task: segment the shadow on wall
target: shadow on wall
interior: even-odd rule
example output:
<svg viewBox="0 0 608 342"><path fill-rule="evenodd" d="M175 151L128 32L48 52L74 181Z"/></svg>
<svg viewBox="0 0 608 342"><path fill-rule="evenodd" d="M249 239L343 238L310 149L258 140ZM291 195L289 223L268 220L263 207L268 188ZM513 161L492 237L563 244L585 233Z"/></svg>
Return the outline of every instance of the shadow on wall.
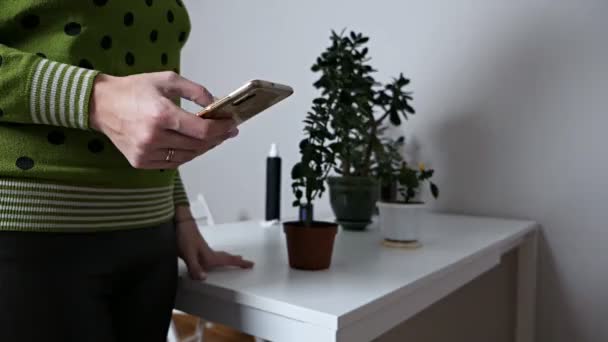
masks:
<svg viewBox="0 0 608 342"><path fill-rule="evenodd" d="M469 59L474 70L478 64L483 66L465 82L476 83L478 91L464 94L467 98L466 103L452 108L448 100L441 120L434 123L425 133L434 146L433 157L438 163L434 166L441 174L437 183L450 186L443 193L437 208L443 211L503 217L529 218L543 224L544 219L554 203L538 203L548 197L546 186L551 186L541 170L535 170L535 161L543 161L546 156L548 146L560 147L559 134L555 134L541 123L553 119L547 111L546 101L556 100L560 95L554 93L553 74L560 72L563 61L560 56L564 50L570 48L560 40L560 27L554 27L552 22L539 18L518 27L516 35L511 31L509 37L495 37L486 45L499 47L492 55L497 58L493 61ZM540 240L539 303L538 320L546 334L539 341L554 341L553 331L560 331L559 341L576 341L585 333L577 330L576 317L565 293L549 241L543 232ZM441 82L439 87L446 86L453 88L463 80ZM555 324L561 325L558 330L550 329ZM556 157L551 151L549 158ZM561 114L555 113L558 121ZM460 100L451 103L464 103ZM552 312L557 314L544 315Z"/></svg>

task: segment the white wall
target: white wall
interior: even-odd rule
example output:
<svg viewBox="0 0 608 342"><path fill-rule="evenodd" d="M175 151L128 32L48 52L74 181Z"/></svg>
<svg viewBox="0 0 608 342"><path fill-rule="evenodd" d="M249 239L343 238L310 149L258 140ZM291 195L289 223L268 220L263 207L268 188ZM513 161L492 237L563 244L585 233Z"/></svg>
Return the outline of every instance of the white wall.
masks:
<svg viewBox="0 0 608 342"><path fill-rule="evenodd" d="M381 80L402 71L411 78L418 115L408 123L409 141L418 143L420 158L436 168L443 197L435 204L440 210L534 219L543 226L539 295L539 338L541 342L608 341L608 202L606 141L608 85L608 1L413 1L311 0L187 1L194 29L184 53L183 73L221 95L251 78L264 78L289 83L297 93L288 101L243 126L240 137L182 168L190 197L203 190L218 221L234 220L240 215L263 216L265 155L271 142L279 142L284 158L284 213L291 214L288 170L297 158L297 142L301 137L302 119L316 93L311 85L316 76L308 70L317 55L328 43L329 30L349 27L371 35L371 52ZM321 202L321 209L327 209L327 202Z"/></svg>

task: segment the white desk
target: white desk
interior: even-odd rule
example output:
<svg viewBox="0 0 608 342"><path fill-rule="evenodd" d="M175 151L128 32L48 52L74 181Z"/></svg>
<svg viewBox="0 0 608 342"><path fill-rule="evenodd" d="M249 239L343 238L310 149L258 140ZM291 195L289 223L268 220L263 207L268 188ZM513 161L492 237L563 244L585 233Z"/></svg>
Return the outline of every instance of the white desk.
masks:
<svg viewBox="0 0 608 342"><path fill-rule="evenodd" d="M250 271L224 270L211 273L205 283L189 280L185 270L181 268L176 308L271 341L307 342L312 341L370 341L421 311L498 264L502 254L515 247L519 247L516 334L518 342L533 342L536 271L536 224L532 222L461 216L430 214L425 221L422 236L423 247L415 250L392 249L381 246L381 238L378 231L356 232L339 231L336 241L332 265L329 270L313 272L293 270L288 267L284 234L281 227L262 228L255 222L230 224L202 228L203 234L213 247L241 254L256 261L256 267Z"/></svg>

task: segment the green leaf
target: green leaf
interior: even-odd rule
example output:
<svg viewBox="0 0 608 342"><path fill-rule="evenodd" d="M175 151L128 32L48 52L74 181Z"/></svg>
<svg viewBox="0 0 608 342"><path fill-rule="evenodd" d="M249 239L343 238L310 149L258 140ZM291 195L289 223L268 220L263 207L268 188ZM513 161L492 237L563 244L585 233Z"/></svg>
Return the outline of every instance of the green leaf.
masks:
<svg viewBox="0 0 608 342"><path fill-rule="evenodd" d="M413 198L415 197L416 193L414 189L410 188L408 188L406 193L407 195L408 201Z"/></svg>
<svg viewBox="0 0 608 342"><path fill-rule="evenodd" d="M399 182L400 184L409 188L418 188L419 184L419 182L416 171L411 169L406 166L403 166L400 171L399 176Z"/></svg>
<svg viewBox="0 0 608 342"><path fill-rule="evenodd" d="M392 111L389 115L389 119L392 124L396 126L398 126L401 124L401 120L397 112Z"/></svg>
<svg viewBox="0 0 608 342"><path fill-rule="evenodd" d="M396 83L399 88L400 88L409 84L410 82L410 80L404 77L403 74L400 74L400 77L398 78Z"/></svg>
<svg viewBox="0 0 608 342"><path fill-rule="evenodd" d="M313 100L313 104L319 105L323 105L323 104L327 103L327 100L324 98L316 98Z"/></svg>
<svg viewBox="0 0 608 342"><path fill-rule="evenodd" d="M302 198L303 194L303 192L302 191L298 189L298 190L295 191L295 195L298 200L300 200Z"/></svg>
<svg viewBox="0 0 608 342"><path fill-rule="evenodd" d="M300 202L299 200L295 200L292 202L292 206L294 207L298 207L300 206Z"/></svg>
<svg viewBox="0 0 608 342"><path fill-rule="evenodd" d="M333 152L341 151L342 147L342 143L340 142L334 142L330 144L329 143L329 147Z"/></svg>
<svg viewBox="0 0 608 342"><path fill-rule="evenodd" d="M439 190L437 186L437 185L432 182L430 182L430 190L434 198L438 198L439 194Z"/></svg>
<svg viewBox="0 0 608 342"><path fill-rule="evenodd" d="M294 179L302 178L304 175L304 174L301 162L297 162L293 167L291 171L291 178Z"/></svg>
<svg viewBox="0 0 608 342"><path fill-rule="evenodd" d="M420 180L424 180L428 179L432 177L434 173L434 170L430 169L426 169L428 170L421 171L419 177Z"/></svg>
<svg viewBox="0 0 608 342"><path fill-rule="evenodd" d="M405 103L404 104L404 109L408 112L412 114L415 114L416 113L413 107L412 108L409 104Z"/></svg>

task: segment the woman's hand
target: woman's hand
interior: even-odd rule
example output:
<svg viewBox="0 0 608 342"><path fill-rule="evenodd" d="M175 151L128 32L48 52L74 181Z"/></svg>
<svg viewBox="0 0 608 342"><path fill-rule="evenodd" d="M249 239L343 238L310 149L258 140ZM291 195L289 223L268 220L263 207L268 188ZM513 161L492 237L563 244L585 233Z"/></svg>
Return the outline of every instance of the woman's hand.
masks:
<svg viewBox="0 0 608 342"><path fill-rule="evenodd" d="M202 86L188 80L173 72L159 72L121 77L117 77L101 74L96 77L90 108L90 127L107 135L134 168L153 169L174 168L202 154L226 140L237 135L236 123L232 120L212 120L202 119L183 110L171 100L184 97L204 107L213 101L211 94ZM175 149L172 161L166 161L169 149Z"/></svg>
<svg viewBox="0 0 608 342"><path fill-rule="evenodd" d="M176 217L175 215L178 250L179 257L183 259L187 266L190 277L195 280L204 280L208 272L215 268L224 267L237 267L245 269L253 267L254 263L244 259L240 256L221 251L215 251L211 249L201 235L188 207L182 206L176 208Z"/></svg>

